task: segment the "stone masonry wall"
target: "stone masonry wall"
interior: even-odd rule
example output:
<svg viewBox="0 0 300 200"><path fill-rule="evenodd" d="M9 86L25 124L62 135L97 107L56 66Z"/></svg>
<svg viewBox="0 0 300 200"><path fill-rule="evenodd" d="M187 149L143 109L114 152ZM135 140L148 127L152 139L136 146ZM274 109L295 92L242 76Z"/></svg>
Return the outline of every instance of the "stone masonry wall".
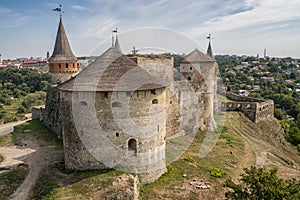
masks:
<svg viewBox="0 0 300 200"><path fill-rule="evenodd" d="M244 113L249 119L256 123L257 123L267 118L275 116L274 115L274 104L273 100L266 100L240 96L236 94L231 93L227 93L226 96L230 99L238 101L239 102L222 102L221 105L221 110L224 111L240 111Z"/></svg>
<svg viewBox="0 0 300 200"><path fill-rule="evenodd" d="M60 137L62 135L61 132L62 127L61 126L61 113L59 105L60 101L60 96L59 92L57 88L50 88L47 92L45 108L43 111L42 116L43 116L42 119L43 124L53 131L55 133Z"/></svg>
<svg viewBox="0 0 300 200"><path fill-rule="evenodd" d="M129 55L129 57L133 59L139 66L146 70L151 74L157 77L161 78L169 83L173 82L174 78L173 71L174 61L173 57L161 55Z"/></svg>
<svg viewBox="0 0 300 200"><path fill-rule="evenodd" d="M157 89L155 90L129 92L98 92L95 94L92 92L61 92L61 101L63 132L66 164L67 168L83 169L112 167L121 168L138 174L142 183L150 182L156 179L166 171L165 160L166 115L166 93L165 89ZM72 110L72 114L65 114L67 110Z"/></svg>

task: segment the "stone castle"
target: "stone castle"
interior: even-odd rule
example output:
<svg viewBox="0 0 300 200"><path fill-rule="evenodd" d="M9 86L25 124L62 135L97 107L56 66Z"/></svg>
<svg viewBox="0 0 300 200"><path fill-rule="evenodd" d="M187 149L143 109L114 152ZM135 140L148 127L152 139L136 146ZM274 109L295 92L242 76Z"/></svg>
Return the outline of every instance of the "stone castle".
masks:
<svg viewBox="0 0 300 200"><path fill-rule="evenodd" d="M214 106L216 95L218 66L214 58L210 41L206 55L197 49L184 57L180 64L180 74L181 80L174 80L174 58L166 55L142 55L136 54L126 55L122 53L121 47L117 33L114 38L111 46L91 64L78 73L77 59L72 52L61 19L60 20L53 53L49 60L49 72L52 76L55 83L59 83L57 87L52 88L48 91L45 108L33 109L33 119L38 118L59 136L63 138L65 164L66 168L80 170L98 168L120 168L139 175L141 183L147 183L155 180L166 171L166 140L175 137L188 135L198 130L213 129L215 125L213 118Z"/></svg>

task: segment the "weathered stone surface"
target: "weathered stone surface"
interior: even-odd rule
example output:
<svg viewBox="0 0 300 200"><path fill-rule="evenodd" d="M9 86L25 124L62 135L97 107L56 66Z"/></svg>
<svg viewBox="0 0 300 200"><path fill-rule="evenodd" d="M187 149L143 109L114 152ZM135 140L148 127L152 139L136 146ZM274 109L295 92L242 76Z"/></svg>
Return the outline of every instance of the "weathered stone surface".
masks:
<svg viewBox="0 0 300 200"><path fill-rule="evenodd" d="M224 111L240 111L244 113L249 119L256 123L257 123L261 121L274 116L274 104L273 100L267 100L248 97L239 96L239 95L231 93L227 93L226 96L230 99L237 101L238 102L222 102L221 105L221 110Z"/></svg>
<svg viewBox="0 0 300 200"><path fill-rule="evenodd" d="M60 97L59 92L57 88L50 88L47 92L45 109L44 110L42 115L43 117L43 123L50 129L60 137L61 137L61 128L62 130L61 123L61 111L59 105L60 101Z"/></svg>

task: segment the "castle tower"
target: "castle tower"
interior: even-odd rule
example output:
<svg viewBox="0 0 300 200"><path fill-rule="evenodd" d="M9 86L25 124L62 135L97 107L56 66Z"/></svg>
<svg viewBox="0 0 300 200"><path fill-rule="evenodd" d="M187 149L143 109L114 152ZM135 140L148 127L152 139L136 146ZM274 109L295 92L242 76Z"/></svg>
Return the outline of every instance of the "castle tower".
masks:
<svg viewBox="0 0 300 200"><path fill-rule="evenodd" d="M2 64L2 61L3 63L1 52L0 54L0 64Z"/></svg>
<svg viewBox="0 0 300 200"><path fill-rule="evenodd" d="M58 29L56 37L56 40L52 56L48 59L49 65L49 72L52 76L52 81L55 83L61 83L69 79L73 76L78 72L78 66L77 59L74 55L69 44L68 40L62 21L61 17L60 19Z"/></svg>
<svg viewBox="0 0 300 200"><path fill-rule="evenodd" d="M75 77L65 82L58 86L60 93L60 104L65 161L66 168L73 169L112 168L120 168L138 174L142 183L150 182L155 180L166 171L165 149L166 147L165 139L166 133L166 116L165 112L166 104L166 88L167 84L149 73L138 65L128 57L122 53L117 36L115 43L92 63L88 66Z"/></svg>
<svg viewBox="0 0 300 200"><path fill-rule="evenodd" d="M186 56L180 64L180 71L181 77L185 79L193 82L194 80L200 84L204 81L203 85L204 84L206 88L205 91L198 91L202 94L199 94L199 102L204 102L202 106L204 110L203 109L202 117L200 117L204 119L204 124L207 128L214 129L215 127L215 123L213 119L214 105L216 97L217 79L218 66L216 61L214 57L210 41L210 34L207 38L209 39L209 43L206 55L197 49L196 49ZM200 121L200 126L202 123Z"/></svg>

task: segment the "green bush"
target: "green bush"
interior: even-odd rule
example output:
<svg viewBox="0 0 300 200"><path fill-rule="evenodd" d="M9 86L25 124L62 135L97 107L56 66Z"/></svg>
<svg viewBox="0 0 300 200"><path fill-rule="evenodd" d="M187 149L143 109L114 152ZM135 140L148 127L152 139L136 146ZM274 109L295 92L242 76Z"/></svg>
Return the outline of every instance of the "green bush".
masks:
<svg viewBox="0 0 300 200"><path fill-rule="evenodd" d="M208 172L209 171L211 176L214 177L220 178L224 176L225 174L226 176L226 172L224 170L217 168L208 168Z"/></svg>
<svg viewBox="0 0 300 200"><path fill-rule="evenodd" d="M250 200L265 199L300 199L300 181L294 179L286 180L280 179L277 175L277 169L266 170L261 168L257 168L252 166L250 169L244 169L245 173L241 175L242 179L241 177L239 184L236 184L230 179L227 180L224 186L231 189L226 194L227 199L237 200L244 199Z"/></svg>
<svg viewBox="0 0 300 200"><path fill-rule="evenodd" d="M194 162L195 162L193 158L191 157L187 157L183 159L185 160L183 161Z"/></svg>

